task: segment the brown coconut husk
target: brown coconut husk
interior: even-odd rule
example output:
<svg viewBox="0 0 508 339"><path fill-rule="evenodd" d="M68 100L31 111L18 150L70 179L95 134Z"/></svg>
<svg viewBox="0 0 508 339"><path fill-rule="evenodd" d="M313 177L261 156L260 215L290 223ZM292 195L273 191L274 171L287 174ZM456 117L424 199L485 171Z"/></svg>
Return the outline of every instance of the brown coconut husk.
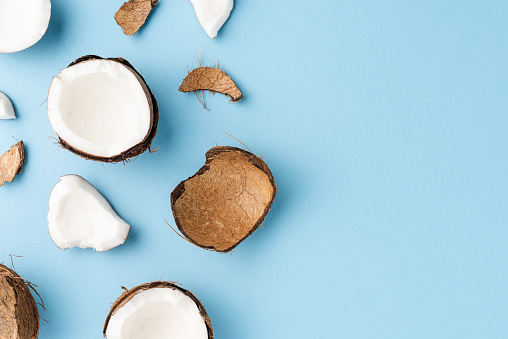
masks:
<svg viewBox="0 0 508 339"><path fill-rule="evenodd" d="M181 233L192 243L203 248L223 253L231 251L255 231L262 224L272 205L277 192L277 187L272 174L266 163L262 159L247 151L235 147L221 146L210 149L206 154L206 161L203 167L193 176L179 184L173 191L171 195L171 207L176 224Z"/></svg>
<svg viewBox="0 0 508 339"><path fill-rule="evenodd" d="M0 265L0 338L11 339L37 339L39 330L39 315L36 303L29 289L29 284L11 269L1 264Z"/></svg>
<svg viewBox="0 0 508 339"><path fill-rule="evenodd" d="M109 322L111 318L116 312L118 310L134 297L134 296L143 291L155 288L167 288L180 291L192 299L196 305L204 321L207 328L208 335L208 339L214 339L212 324L210 319L203 305L195 295L189 291L179 286L174 283L165 281L157 281L140 285L132 289L128 290L123 286L122 289L126 290L114 303L107 317L104 325L103 332L104 337L106 337L106 333Z"/></svg>
<svg viewBox="0 0 508 339"><path fill-rule="evenodd" d="M124 161L138 156L147 150L150 150L151 144L157 132L159 113L157 102L153 94L144 79L128 61L122 58L104 58L94 55L88 55L77 59L71 63L68 67L70 67L79 63L86 62L91 60L102 59L114 61L120 63L128 68L136 77L139 81L149 102L151 126L144 140L121 154L113 157L103 157L92 155L75 148L59 137L59 144L64 148L85 159L109 163L115 163Z"/></svg>
<svg viewBox="0 0 508 339"><path fill-rule="evenodd" d="M25 161L25 153L23 140L19 142L12 146L10 150L3 154L0 158L0 187L4 185L6 181L7 182L12 182L17 175L21 173L23 165Z"/></svg>
<svg viewBox="0 0 508 339"><path fill-rule="evenodd" d="M148 16L152 10L158 2L158 0L130 0L124 3L119 10L115 13L114 17L117 23L122 29L124 33L128 36L135 34L144 24Z"/></svg>
<svg viewBox="0 0 508 339"><path fill-rule="evenodd" d="M183 81L179 89L182 92L194 92L207 90L213 93L220 93L229 96L232 102L239 102L243 97L241 92L232 79L217 65L217 67L199 67L189 72L185 79Z"/></svg>

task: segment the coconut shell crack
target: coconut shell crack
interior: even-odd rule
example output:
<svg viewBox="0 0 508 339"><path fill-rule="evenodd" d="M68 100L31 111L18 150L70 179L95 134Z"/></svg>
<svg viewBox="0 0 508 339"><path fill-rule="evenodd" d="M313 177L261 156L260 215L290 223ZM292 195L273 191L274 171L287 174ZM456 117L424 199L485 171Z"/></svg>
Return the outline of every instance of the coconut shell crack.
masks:
<svg viewBox="0 0 508 339"><path fill-rule="evenodd" d="M148 16L152 10L158 2L157 0L131 0L124 3L114 16L117 23L122 29L124 33L128 36L135 34L144 24Z"/></svg>
<svg viewBox="0 0 508 339"><path fill-rule="evenodd" d="M12 182L17 175L21 173L25 158L24 144L22 140L11 147L11 149L5 153L0 157L0 187L4 185L6 181L7 182Z"/></svg>
<svg viewBox="0 0 508 339"><path fill-rule="evenodd" d="M243 97L241 92L232 79L222 70L217 67L214 68L210 67L199 67L190 72L183 81L179 89L182 92L195 92L205 90L207 90L213 93L220 93L229 96L232 102L239 102Z"/></svg>
<svg viewBox="0 0 508 339"><path fill-rule="evenodd" d="M39 328L39 315L35 301L29 289L28 283L11 269L1 264L0 265L0 338L4 338L9 339L13 338L20 339L37 339Z"/></svg>
<svg viewBox="0 0 508 339"><path fill-rule="evenodd" d="M228 252L232 250L250 235L262 224L272 205L277 192L277 188L272 173L264 161L250 152L234 147L214 147L207 152L205 165L193 176L179 184L171 194L171 205L176 224L182 234L192 243L203 248L219 252Z"/></svg>

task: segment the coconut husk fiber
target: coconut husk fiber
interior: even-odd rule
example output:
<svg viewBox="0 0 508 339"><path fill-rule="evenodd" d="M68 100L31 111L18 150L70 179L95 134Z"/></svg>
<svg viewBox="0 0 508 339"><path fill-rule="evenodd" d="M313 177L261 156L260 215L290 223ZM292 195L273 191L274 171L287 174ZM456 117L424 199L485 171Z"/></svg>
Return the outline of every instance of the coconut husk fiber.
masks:
<svg viewBox="0 0 508 339"><path fill-rule="evenodd" d="M37 339L39 328L39 315L35 301L29 289L27 282L23 279L11 269L1 264L0 265L0 339Z"/></svg>
<svg viewBox="0 0 508 339"><path fill-rule="evenodd" d="M135 34L144 24L148 16L152 10L158 2L157 0L131 0L124 3L119 10L115 13L114 17L117 23L122 29L124 33L128 36Z"/></svg>
<svg viewBox="0 0 508 339"><path fill-rule="evenodd" d="M247 151L233 147L222 146L210 149L206 154L206 161L203 167L193 176L179 184L171 194L171 205L176 224L181 233L192 243L203 248L219 252L228 252L232 250L250 235L262 224L272 205L277 192L277 187L270 169L262 159Z"/></svg>
<svg viewBox="0 0 508 339"><path fill-rule="evenodd" d="M25 153L23 140L19 142L12 146L10 150L3 154L0 158L0 187L4 185L6 181L7 182L12 182L17 175L21 173L23 165L25 161Z"/></svg>

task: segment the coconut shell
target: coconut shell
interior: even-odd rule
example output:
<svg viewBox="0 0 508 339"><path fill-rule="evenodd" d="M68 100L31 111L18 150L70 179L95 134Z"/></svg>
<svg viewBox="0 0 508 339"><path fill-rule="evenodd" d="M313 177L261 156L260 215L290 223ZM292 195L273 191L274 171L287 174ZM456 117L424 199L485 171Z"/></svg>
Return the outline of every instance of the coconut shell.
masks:
<svg viewBox="0 0 508 339"><path fill-rule="evenodd" d="M277 192L277 188L271 171L263 160L251 153L239 148L222 146L210 149L206 154L206 161L203 167L193 176L179 184L173 191L171 195L171 205L176 224L181 233L191 242L200 247L219 252L228 252L232 250L250 235L262 224L272 205Z"/></svg>
<svg viewBox="0 0 508 339"><path fill-rule="evenodd" d="M23 141L19 141L19 142L12 146L10 150L3 154L0 158L0 187L4 185L7 181L11 183L16 176L21 173L25 158L24 144Z"/></svg>
<svg viewBox="0 0 508 339"><path fill-rule="evenodd" d="M124 3L121 7L116 13L114 17L117 23L122 29L124 33L128 36L135 34L144 24L148 16L157 3L157 0L131 0Z"/></svg>
<svg viewBox="0 0 508 339"><path fill-rule="evenodd" d="M106 338L106 333L109 322L111 318L116 312L119 309L123 306L135 296L139 293L149 289L158 288L167 288L180 291L181 292L193 300L197 307L204 321L207 328L208 335L208 339L214 339L212 324L210 319L204 307L194 294L189 291L182 288L173 283L165 281L155 281L157 282L146 283L129 290L126 290L114 303L106 319L103 330L103 334Z"/></svg>
<svg viewBox="0 0 508 339"><path fill-rule="evenodd" d="M199 67L190 72L183 81L179 89L182 92L193 92L203 90L207 90L214 93L220 93L229 96L232 102L240 101L243 97L241 92L232 79L222 70L218 68L204 67Z"/></svg>
<svg viewBox="0 0 508 339"><path fill-rule="evenodd" d="M150 117L151 125L148 133L144 140L121 154L113 157L103 157L92 155L75 148L61 138L59 136L59 142L62 147L81 157L86 159L109 163L115 163L124 161L137 156L149 149L154 138L157 132L159 114L157 102L153 94L144 79L127 60L120 58L104 58L94 55L88 55L77 59L67 67L70 67L79 63L86 62L91 60L102 59L118 62L127 67L136 77L139 81L148 99L150 110Z"/></svg>
<svg viewBox="0 0 508 339"><path fill-rule="evenodd" d="M39 315L35 301L26 282L17 274L12 270L4 265L0 264L0 338L5 339L34 339L38 338L39 324Z"/></svg>

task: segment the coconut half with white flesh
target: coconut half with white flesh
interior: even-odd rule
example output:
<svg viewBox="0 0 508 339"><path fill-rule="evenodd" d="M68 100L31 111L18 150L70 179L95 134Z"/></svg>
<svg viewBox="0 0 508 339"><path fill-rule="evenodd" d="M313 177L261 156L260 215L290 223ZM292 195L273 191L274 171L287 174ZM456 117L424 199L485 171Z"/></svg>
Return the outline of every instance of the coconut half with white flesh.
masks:
<svg viewBox="0 0 508 339"><path fill-rule="evenodd" d="M103 331L104 336L108 339L130 339L139 338L162 339L170 338L187 339L214 339L211 321L203 305L191 292L169 282L160 281L141 285L125 292L115 301L106 319Z"/></svg>
<svg viewBox="0 0 508 339"><path fill-rule="evenodd" d="M86 56L76 60L52 80L48 96L48 112L50 123L57 134L62 147L86 159L104 162L120 162L139 155L149 149L157 131L158 117L158 109L156 100L145 81L129 62L121 58L104 59L97 56Z"/></svg>
<svg viewBox="0 0 508 339"><path fill-rule="evenodd" d="M16 119L15 111L11 101L10 100L4 93L0 92L0 120L3 120Z"/></svg>
<svg viewBox="0 0 508 339"><path fill-rule="evenodd" d="M125 221L118 216L107 201L88 181L77 175L67 175L61 177L61 181L52 189L49 200L49 211L47 217L49 224L49 233L54 243L62 250L74 247L87 248L92 248L100 252L109 250L124 243L128 235L130 227Z"/></svg>
<svg viewBox="0 0 508 339"><path fill-rule="evenodd" d="M0 0L0 53L11 53L23 50L35 44L43 37L47 30L49 24L51 13L51 0Z"/></svg>
<svg viewBox="0 0 508 339"><path fill-rule="evenodd" d="M228 19L233 8L234 4L234 0L190 0L194 8L198 20L208 36L212 39L216 37L218 32Z"/></svg>

